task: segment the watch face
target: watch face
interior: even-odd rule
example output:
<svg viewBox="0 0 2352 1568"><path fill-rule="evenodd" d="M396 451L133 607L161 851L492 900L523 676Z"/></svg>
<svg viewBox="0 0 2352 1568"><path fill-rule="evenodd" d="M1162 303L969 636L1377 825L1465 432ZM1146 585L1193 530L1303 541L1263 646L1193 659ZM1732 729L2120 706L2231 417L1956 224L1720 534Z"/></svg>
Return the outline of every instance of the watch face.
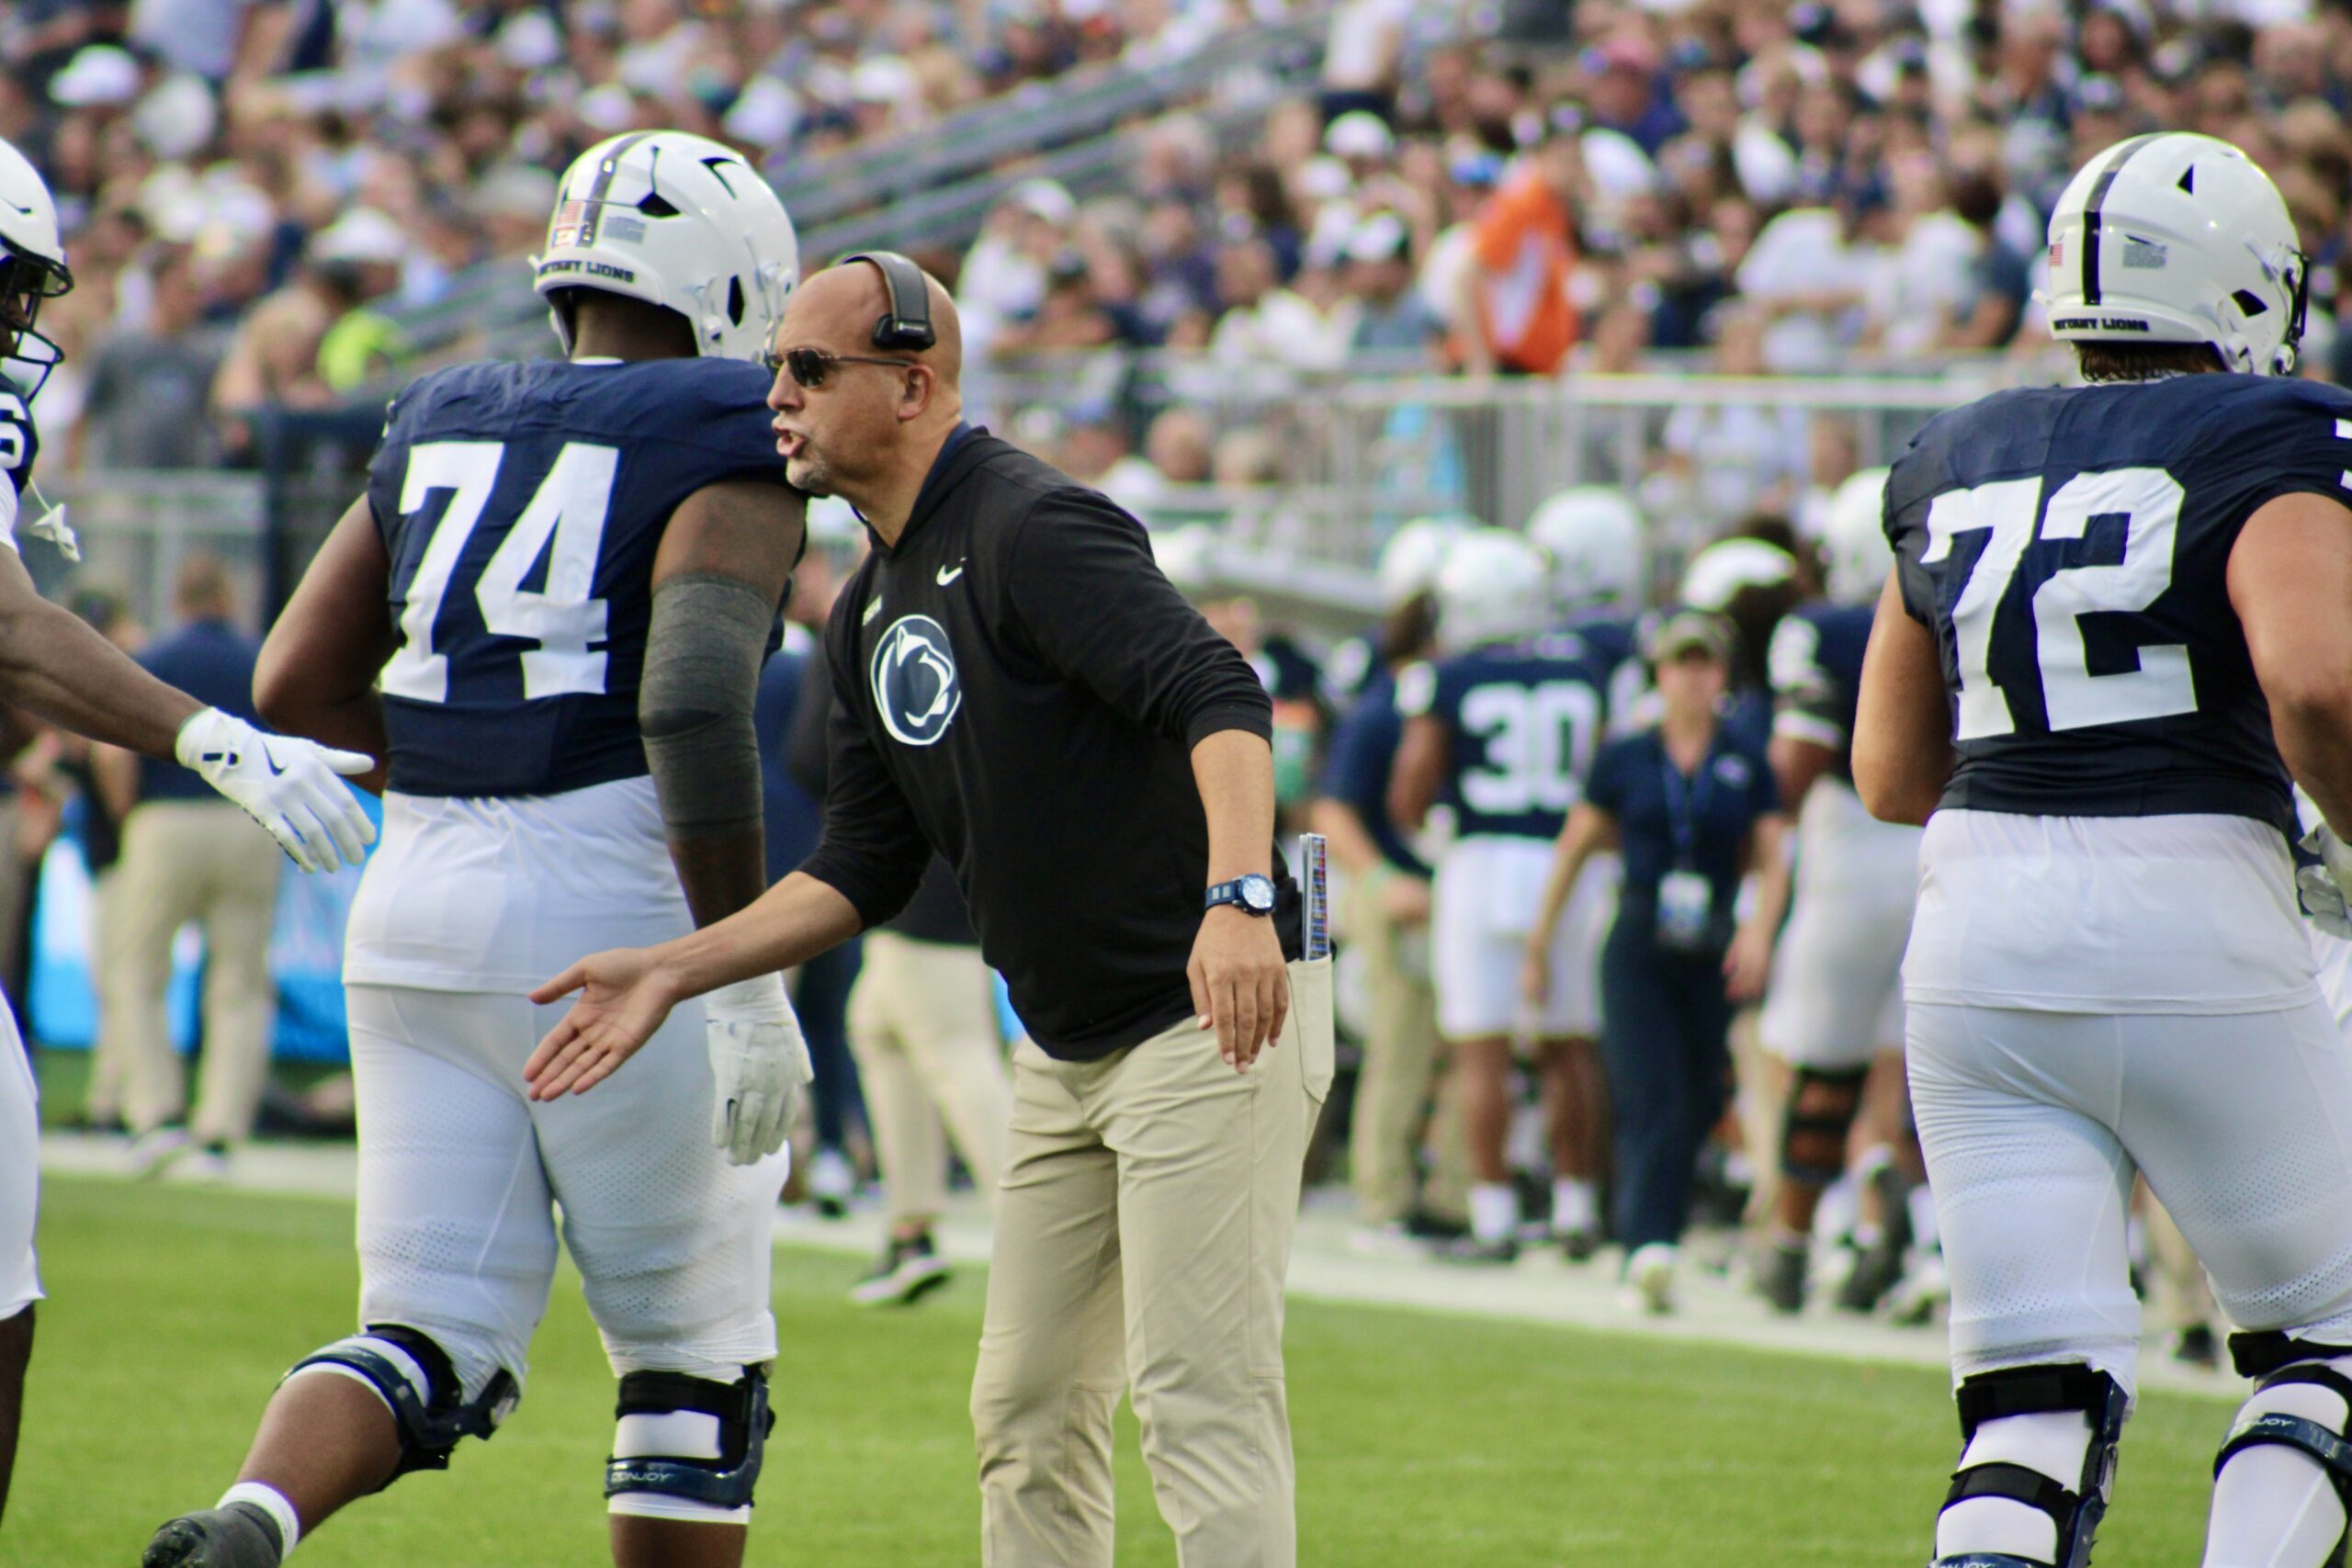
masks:
<svg viewBox="0 0 2352 1568"><path fill-rule="evenodd" d="M1241 878L1239 891L1247 908L1255 912L1271 912L1274 906L1275 898L1274 886L1270 878L1255 875Z"/></svg>

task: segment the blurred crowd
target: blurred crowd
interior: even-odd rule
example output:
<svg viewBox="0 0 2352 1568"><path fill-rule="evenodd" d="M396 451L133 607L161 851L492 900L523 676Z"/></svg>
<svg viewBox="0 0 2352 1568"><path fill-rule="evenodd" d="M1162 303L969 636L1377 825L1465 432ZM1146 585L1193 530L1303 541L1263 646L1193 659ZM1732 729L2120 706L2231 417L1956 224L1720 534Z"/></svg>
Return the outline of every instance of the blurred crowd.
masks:
<svg viewBox="0 0 2352 1568"><path fill-rule="evenodd" d="M675 127L729 141L778 175L807 160L1104 62L1175 60L1254 14L1245 0L1072 0L1008 5L981 0L23 0L0 9L0 135L29 153L55 189L77 286L43 321L70 355L36 409L55 457L68 467L187 467L256 460L254 415L266 405L320 409L407 358L399 310L438 300L470 263L526 255L541 243L560 168L594 141L628 130Z"/></svg>
<svg viewBox="0 0 2352 1568"><path fill-rule="evenodd" d="M1451 6L1351 0L1334 14L1321 102L1283 104L1245 146L1219 145L1204 121L1182 116L1146 129L1127 188L1085 203L1046 181L1018 187L966 262L959 299L997 355L1117 344L1204 350L1223 362L1328 369L1363 355L1455 370L1534 375L1637 369L1649 354L1678 350L1726 375L1815 372L1854 365L1917 369L1965 352L2035 350L2047 341L2031 299L2047 213L2072 170L2114 141L2154 129L2196 130L2237 141L2274 176L2314 258L2313 373L2330 373L2352 153L2342 115L2352 73L2352 7L2283 0L2007 0L1580 4L1569 37L1510 45L1465 36Z"/></svg>

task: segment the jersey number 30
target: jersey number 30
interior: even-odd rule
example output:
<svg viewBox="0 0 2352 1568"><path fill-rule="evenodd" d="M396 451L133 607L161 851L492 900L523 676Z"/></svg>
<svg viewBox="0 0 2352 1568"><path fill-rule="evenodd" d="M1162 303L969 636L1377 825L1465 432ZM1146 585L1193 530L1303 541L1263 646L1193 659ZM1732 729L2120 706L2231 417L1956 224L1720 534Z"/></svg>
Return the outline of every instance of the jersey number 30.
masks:
<svg viewBox="0 0 2352 1568"><path fill-rule="evenodd" d="M2179 643L2139 647L2137 669L2094 675L2087 665L2080 617L2087 614L2145 612L2169 585L2183 491L2177 481L2159 468L2132 468L2076 475L2041 503L2043 479L2032 476L1938 495L1930 504L1922 565L1932 568L1953 558L1956 540L1971 534L1988 535L1973 563L1962 563L1962 581L1949 611L1956 649L1960 688L1956 740L2007 736L2018 728L2009 697L1990 674L1995 633L2029 546L2037 536L2045 540L2082 539L2094 517L2128 518L2122 559L2116 564L2069 566L2054 572L2030 592L2030 626L2049 730L2061 731L2195 712L2196 700L2187 648Z"/></svg>
<svg viewBox="0 0 2352 1568"><path fill-rule="evenodd" d="M1462 800L1476 811L1496 815L1565 812L1577 803L1580 778L1589 762L1600 719L1600 700L1592 689L1577 682L1546 682L1528 688L1510 682L1481 685L1464 694L1460 709L1462 728L1485 741L1484 765L1463 771L1460 782Z"/></svg>
<svg viewBox="0 0 2352 1568"><path fill-rule="evenodd" d="M604 694L607 655L590 647L607 636L607 604L591 594L617 467L616 447L571 442L563 446L546 476L481 570L474 592L486 628L495 636L534 640L539 646L521 652L525 698L534 700L575 694ZM400 620L403 641L381 672L384 694L433 704L448 701L449 660L435 649L435 629L458 566L495 489L505 445L495 442L434 442L413 446L404 473L400 508L403 517L417 513L435 490L453 492L416 565ZM547 564L543 589L527 591L521 584L544 555Z"/></svg>

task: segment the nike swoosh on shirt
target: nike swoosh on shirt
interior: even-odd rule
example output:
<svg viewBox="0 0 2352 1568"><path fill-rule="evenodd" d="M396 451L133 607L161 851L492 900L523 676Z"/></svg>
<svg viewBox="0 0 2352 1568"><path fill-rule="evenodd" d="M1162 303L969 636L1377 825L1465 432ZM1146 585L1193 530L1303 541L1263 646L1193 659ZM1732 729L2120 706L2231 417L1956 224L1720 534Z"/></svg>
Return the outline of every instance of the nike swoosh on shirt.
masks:
<svg viewBox="0 0 2352 1568"><path fill-rule="evenodd" d="M952 571L944 566L935 572L935 582L942 587L950 584L961 576L965 569L965 562L959 558Z"/></svg>

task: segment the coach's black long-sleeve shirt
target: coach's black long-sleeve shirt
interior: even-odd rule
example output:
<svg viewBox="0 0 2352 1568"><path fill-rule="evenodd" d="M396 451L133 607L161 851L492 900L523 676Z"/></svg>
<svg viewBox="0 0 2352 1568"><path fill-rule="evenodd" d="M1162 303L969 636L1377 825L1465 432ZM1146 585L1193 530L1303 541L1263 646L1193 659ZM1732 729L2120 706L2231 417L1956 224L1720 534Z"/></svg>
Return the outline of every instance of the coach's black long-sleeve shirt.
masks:
<svg viewBox="0 0 2352 1568"><path fill-rule="evenodd" d="M826 633L836 693L823 842L800 870L841 890L870 927L906 905L933 849L954 867L988 962L1006 976L1015 1010L1041 1048L1064 1059L1092 1059L1148 1038L1192 1013L1186 967L1202 919L1208 865L1206 824L1189 756L1201 739L1229 728L1271 738L1272 704L1246 660L1183 601L1155 566L1143 527L1104 497L981 430L958 432L936 461L896 547L875 546L833 607ZM1288 955L1299 953L1298 895L1276 853L1277 923Z"/></svg>

